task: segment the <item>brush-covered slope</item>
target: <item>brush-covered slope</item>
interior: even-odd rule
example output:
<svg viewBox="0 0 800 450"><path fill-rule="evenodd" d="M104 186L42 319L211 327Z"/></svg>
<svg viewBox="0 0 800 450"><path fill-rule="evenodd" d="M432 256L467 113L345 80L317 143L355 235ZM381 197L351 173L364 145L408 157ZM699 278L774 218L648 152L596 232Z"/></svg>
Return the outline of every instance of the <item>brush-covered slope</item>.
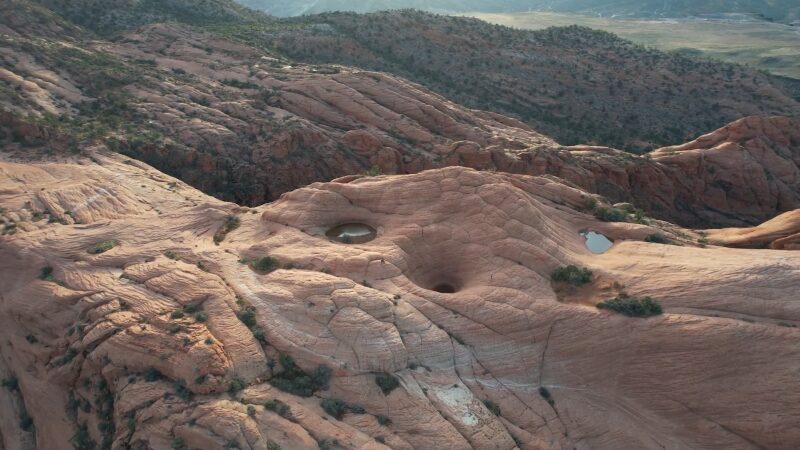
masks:
<svg viewBox="0 0 800 450"><path fill-rule="evenodd" d="M289 16L337 11L372 12L383 10L411 8L437 12L517 12L534 10L568 12L607 16L621 16L655 18L676 18L701 15L719 15L736 13L759 15L766 19L788 22L800 20L800 6L793 0L641 0L427 0L364 0L360 1L346 0L237 0L242 4L280 16Z"/></svg>
<svg viewBox="0 0 800 450"><path fill-rule="evenodd" d="M284 23L296 26L273 32L268 45L297 60L316 63L337 63L393 73L417 82L461 104L513 115L564 144L591 143L639 151L683 141L742 117L759 114L799 115L800 104L780 82L765 74L740 66L670 54L639 46L608 33L575 26L534 31L505 28L473 19L441 16L411 11L396 11L364 15L352 14L327 14L293 19Z"/></svg>
<svg viewBox="0 0 800 450"><path fill-rule="evenodd" d="M36 151L77 152L98 144L147 162L218 198L254 205L278 198L283 193L310 183L362 172L409 173L452 165L530 174L553 174L616 202L632 202L655 217L691 226L729 226L754 225L800 206L800 178L797 174L800 145L796 120L785 118L751 118L721 130L707 147L677 148L640 157L604 147L563 147L514 119L487 112L467 109L400 77L341 66L297 64L266 50L179 24L148 25L112 40L99 40L41 8L26 2L10 2L6 7L0 75L0 104L4 109L0 138L6 151L22 154Z"/></svg>
<svg viewBox="0 0 800 450"><path fill-rule="evenodd" d="M516 31L465 18L452 18L408 11L366 15L344 14L313 16L288 20L274 20L220 0L209 0L197 5L181 1L123 3L112 9L98 8L89 0L50 4L57 11L100 33L123 32L141 24L169 20L191 24L247 43L267 53L275 51L300 62L339 64L392 73L419 83L463 105L515 116L540 131L565 144L591 143L639 151L682 142L744 116L760 114L799 115L800 105L783 82L748 68L644 49L612 35L576 27L537 31ZM138 20L114 20L118 17L132 16Z"/></svg>
<svg viewBox="0 0 800 450"><path fill-rule="evenodd" d="M106 151L85 156L0 164L0 204L7 231L0 239L0 392L0 432L4 448L62 450L67 448L250 449L408 449L787 448L799 441L800 393L797 389L800 260L787 251L730 249L695 243L703 234L658 221L649 225L604 223L581 211L589 194L552 179L450 168L403 176L386 176L312 185L287 194L275 203L250 210L214 199L145 165ZM650 318L627 317L593 306L621 292L657 299L664 313ZM375 228L376 239L354 245L330 240L324 234L333 226L356 221ZM577 291L549 279L555 268L570 264L591 268L592 280ZM578 231L599 230L616 241L613 248L600 256L588 252ZM676 245L643 242L657 234Z"/></svg>

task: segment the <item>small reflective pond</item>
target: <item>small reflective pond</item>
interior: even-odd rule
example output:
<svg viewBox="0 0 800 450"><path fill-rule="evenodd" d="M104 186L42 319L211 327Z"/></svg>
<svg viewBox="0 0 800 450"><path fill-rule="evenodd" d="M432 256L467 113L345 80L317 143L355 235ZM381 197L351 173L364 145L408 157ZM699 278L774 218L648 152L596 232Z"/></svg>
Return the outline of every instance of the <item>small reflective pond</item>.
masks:
<svg viewBox="0 0 800 450"><path fill-rule="evenodd" d="M326 236L332 240L343 243L350 244L355 244L364 243L373 240L377 235L376 229L368 225L360 223L347 223L332 228L326 232Z"/></svg>
<svg viewBox="0 0 800 450"><path fill-rule="evenodd" d="M586 246L592 253L599 254L605 253L608 250L613 246L613 242L606 237L602 234L592 231L579 233L585 238L585 242Z"/></svg>

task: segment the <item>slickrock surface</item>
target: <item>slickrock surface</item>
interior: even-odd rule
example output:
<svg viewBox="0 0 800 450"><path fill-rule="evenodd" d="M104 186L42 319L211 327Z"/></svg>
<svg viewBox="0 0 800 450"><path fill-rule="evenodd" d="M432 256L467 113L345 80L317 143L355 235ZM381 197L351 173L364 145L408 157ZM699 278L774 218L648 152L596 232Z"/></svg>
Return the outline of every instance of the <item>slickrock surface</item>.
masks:
<svg viewBox="0 0 800 450"><path fill-rule="evenodd" d="M308 449L318 445L344 449L449 449L790 448L800 440L800 390L796 389L800 362L800 301L800 259L792 251L723 248L692 243L702 234L665 224L603 223L582 211L589 195L552 178L482 172L456 166L404 176L354 177L295 190L274 203L250 209L218 201L145 165L106 151L93 151L90 156L46 162L0 162L0 202L6 233L0 240L0 376L17 380L18 388L0 388L0 431L4 449L70 449L69 440L90 439L116 448L185 448ZM630 318L581 304L560 302L550 282L550 272L566 263L588 267L601 279L637 296L652 295L666 312L653 318ZM327 387L318 384L310 398L289 394L273 386L289 362L287 355L308 374L324 364L332 371ZM329 241L324 234L332 226L362 222L377 229L377 239L356 245ZM616 240L604 255L590 254L578 232L590 228ZM320 399L341 399L350 407L338 420L321 409ZM278 270L257 272L246 263L270 254L280 262ZM665 233L684 246L642 242L655 232ZM399 385L385 394L375 380L379 374L391 374ZM263 406L274 398L291 407L284 417ZM28 432L20 427L23 410L33 419ZM104 253L90 253L98 243L114 241Z"/></svg>

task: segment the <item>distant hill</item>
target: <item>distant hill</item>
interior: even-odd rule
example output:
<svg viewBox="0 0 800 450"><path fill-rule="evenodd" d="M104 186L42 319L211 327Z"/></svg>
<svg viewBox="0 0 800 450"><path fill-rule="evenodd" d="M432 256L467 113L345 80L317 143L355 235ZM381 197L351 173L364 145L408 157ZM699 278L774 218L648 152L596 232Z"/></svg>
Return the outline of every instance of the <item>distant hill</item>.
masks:
<svg viewBox="0 0 800 450"><path fill-rule="evenodd" d="M38 3L56 12L65 18L79 25L84 26L102 34L131 28L150 23L172 21L194 24L201 24L225 22L239 22L245 20L252 20L264 15L231 0L66 0L37 0Z"/></svg>
<svg viewBox="0 0 800 450"><path fill-rule="evenodd" d="M799 115L800 106L784 84L773 77L742 66L698 59L646 48L608 33L575 26L537 30L516 30L472 19L405 10L370 14L332 13L283 20L283 25L259 36L262 45L279 51L292 59L312 63L334 63L393 73L412 80L467 106L516 116L540 131L565 144L592 143L617 147L637 152L694 138L699 134L744 116L766 114Z"/></svg>
<svg viewBox="0 0 800 450"><path fill-rule="evenodd" d="M100 7L100 0L39 0L59 14L97 33L114 34L149 22L180 21L299 63L335 64L391 73L409 79L464 106L513 116L562 143L607 145L638 153L689 139L750 114L800 116L800 105L790 83L745 67L710 61L648 49L606 32L579 27L564 27L536 31L516 30L476 20L407 10L373 14L333 13L280 20L226 0L140 0L116 0L115 8Z"/></svg>
<svg viewBox="0 0 800 450"><path fill-rule="evenodd" d="M719 0L462 0L366 0L362 1L344 0L239 0L242 4L265 11L276 16L291 16L336 11L371 12L382 10L411 8L437 12L462 12L466 11L495 12L513 12L533 10L542 10L564 12L574 12L612 16L658 17L679 17L710 14L741 13L758 14L772 20L787 22L800 19L800 4L795 0L741 0L737 1Z"/></svg>

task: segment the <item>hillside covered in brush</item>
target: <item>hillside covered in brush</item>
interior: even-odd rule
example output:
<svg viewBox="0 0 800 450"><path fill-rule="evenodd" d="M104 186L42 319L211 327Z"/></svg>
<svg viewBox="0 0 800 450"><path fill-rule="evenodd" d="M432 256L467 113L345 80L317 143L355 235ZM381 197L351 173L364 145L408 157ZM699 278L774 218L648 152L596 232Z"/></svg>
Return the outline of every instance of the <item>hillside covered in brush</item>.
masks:
<svg viewBox="0 0 800 450"><path fill-rule="evenodd" d="M654 18L667 17L673 18L699 15L740 13L759 15L769 20L790 22L800 19L800 6L794 0L744 0L736 1L714 0L517 0L365 0L361 1L345 0L238 0L242 4L280 16L289 16L338 11L371 12L382 10L410 8L442 12L518 12L530 10L568 12L615 17L621 16Z"/></svg>

